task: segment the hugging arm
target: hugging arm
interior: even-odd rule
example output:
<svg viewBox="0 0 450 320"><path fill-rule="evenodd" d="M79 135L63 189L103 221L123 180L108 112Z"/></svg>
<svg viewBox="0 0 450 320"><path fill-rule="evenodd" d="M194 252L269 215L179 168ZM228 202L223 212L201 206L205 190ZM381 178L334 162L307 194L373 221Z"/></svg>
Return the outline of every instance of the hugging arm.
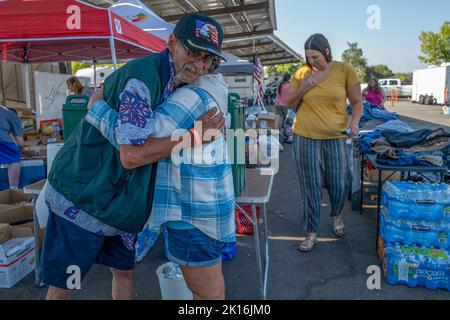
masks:
<svg viewBox="0 0 450 320"><path fill-rule="evenodd" d="M190 147L194 141L192 133L185 130L174 133L170 126L166 126L161 120L160 112L152 111L148 101L146 91L139 82L134 81L134 85L127 85L121 96L119 112L111 108L105 101L101 100L102 96L98 95L94 97L90 103L90 109L86 117L87 121L100 131L113 146L120 150L120 155L123 166L128 169L132 169L162 160L170 156L175 146L179 145L181 139L183 146ZM199 118L205 129L222 129L224 122L223 114L216 115L217 110L212 109ZM162 126L166 129L161 130Z"/></svg>

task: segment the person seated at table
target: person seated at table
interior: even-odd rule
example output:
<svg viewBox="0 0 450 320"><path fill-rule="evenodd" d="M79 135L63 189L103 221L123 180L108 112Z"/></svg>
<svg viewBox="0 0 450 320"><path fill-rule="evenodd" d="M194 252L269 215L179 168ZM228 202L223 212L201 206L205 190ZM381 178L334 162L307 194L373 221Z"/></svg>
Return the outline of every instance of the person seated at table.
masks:
<svg viewBox="0 0 450 320"><path fill-rule="evenodd" d="M386 100L385 92L383 88L379 85L379 82L377 78L372 78L369 82L367 87L362 91L362 95L364 100L374 105L376 105L384 109L384 107Z"/></svg>
<svg viewBox="0 0 450 320"><path fill-rule="evenodd" d="M21 160L20 153L24 145L22 126L21 122L17 114L0 105L0 165L8 165L8 169L9 189L18 189L20 178L21 167L20 160Z"/></svg>

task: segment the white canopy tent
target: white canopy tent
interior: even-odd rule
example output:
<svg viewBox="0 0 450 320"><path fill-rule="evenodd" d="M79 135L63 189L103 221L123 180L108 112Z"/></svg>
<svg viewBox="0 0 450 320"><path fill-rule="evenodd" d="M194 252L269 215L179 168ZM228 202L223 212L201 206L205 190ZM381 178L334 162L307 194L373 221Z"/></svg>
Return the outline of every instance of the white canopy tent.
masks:
<svg viewBox="0 0 450 320"><path fill-rule="evenodd" d="M160 17L138 0L121 0L110 7L110 10L121 17L132 23L139 28L156 36L161 39L167 41L175 26L174 24L167 22Z"/></svg>

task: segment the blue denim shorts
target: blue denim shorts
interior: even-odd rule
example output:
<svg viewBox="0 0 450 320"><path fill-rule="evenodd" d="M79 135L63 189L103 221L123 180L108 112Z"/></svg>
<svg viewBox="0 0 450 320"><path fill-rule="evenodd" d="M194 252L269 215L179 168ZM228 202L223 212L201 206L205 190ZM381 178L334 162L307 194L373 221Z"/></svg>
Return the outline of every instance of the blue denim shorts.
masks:
<svg viewBox="0 0 450 320"><path fill-rule="evenodd" d="M186 267L209 267L221 262L222 258L221 254L226 244L208 236L196 228L184 230L177 230L164 227L165 251L166 256L170 261Z"/></svg>

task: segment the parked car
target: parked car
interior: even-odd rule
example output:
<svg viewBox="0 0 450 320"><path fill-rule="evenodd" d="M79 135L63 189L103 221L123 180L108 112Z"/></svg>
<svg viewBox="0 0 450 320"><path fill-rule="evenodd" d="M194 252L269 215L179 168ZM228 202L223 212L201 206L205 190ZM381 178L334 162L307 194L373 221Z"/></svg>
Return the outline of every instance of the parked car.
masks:
<svg viewBox="0 0 450 320"><path fill-rule="evenodd" d="M384 89L386 96L386 97L390 97L393 90L398 90L398 96L400 97L404 97L411 98L412 96L413 86L411 85L403 85L400 79L380 79L379 82L380 82L380 86ZM362 90L366 88L368 84L362 84L361 87Z"/></svg>

